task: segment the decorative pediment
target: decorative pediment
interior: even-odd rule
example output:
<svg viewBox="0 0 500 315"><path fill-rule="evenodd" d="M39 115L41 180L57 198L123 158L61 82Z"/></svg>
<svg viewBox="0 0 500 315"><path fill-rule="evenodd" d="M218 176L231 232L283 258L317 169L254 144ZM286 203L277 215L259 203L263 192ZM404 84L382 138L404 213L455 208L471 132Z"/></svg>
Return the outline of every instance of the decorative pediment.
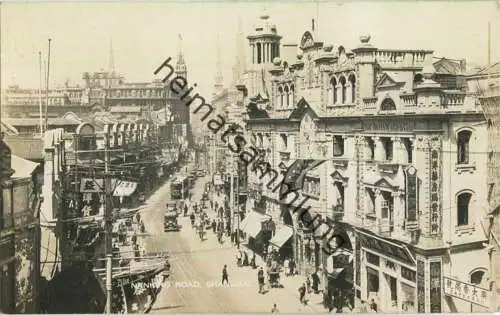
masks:
<svg viewBox="0 0 500 315"><path fill-rule="evenodd" d="M257 119L270 118L270 117L266 110L260 109L258 107L256 103L252 102L247 106L247 113L250 119Z"/></svg>
<svg viewBox="0 0 500 315"><path fill-rule="evenodd" d="M306 114L307 113L309 113L314 119L318 117L318 116L315 112L310 106L304 98L301 98L297 104L296 108L293 110L289 117L290 120L301 121Z"/></svg>
<svg viewBox="0 0 500 315"><path fill-rule="evenodd" d="M374 186L381 188L392 189L397 189L398 187L399 186L392 182L392 180L383 177L374 183Z"/></svg>
<svg viewBox="0 0 500 315"><path fill-rule="evenodd" d="M376 85L377 88L392 87L397 87L405 83L403 82L399 82L398 79L395 78L386 73L384 73L379 79Z"/></svg>
<svg viewBox="0 0 500 315"><path fill-rule="evenodd" d="M303 35L301 40L300 47L303 50L313 47L314 47L314 40L311 33L308 31L306 31Z"/></svg>
<svg viewBox="0 0 500 315"><path fill-rule="evenodd" d="M347 183L348 179L348 178L343 176L342 172L338 171L340 170L335 170L334 172L330 174L330 175L334 181L334 182L336 181L344 183Z"/></svg>

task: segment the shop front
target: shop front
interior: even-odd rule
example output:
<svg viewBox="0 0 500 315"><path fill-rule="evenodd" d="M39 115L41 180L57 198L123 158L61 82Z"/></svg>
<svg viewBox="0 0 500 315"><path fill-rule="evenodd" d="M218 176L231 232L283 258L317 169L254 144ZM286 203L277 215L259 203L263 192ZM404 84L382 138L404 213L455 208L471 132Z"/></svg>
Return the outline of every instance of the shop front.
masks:
<svg viewBox="0 0 500 315"><path fill-rule="evenodd" d="M418 283L417 262L413 254L407 246L377 236L370 233L358 230L356 246L360 246L359 251L359 258L361 259L356 261L360 268L355 271L359 274L359 287L357 284L357 304L363 301L376 304L379 312L395 313L393 312L415 313L420 311L417 307L417 295Z"/></svg>
<svg viewBox="0 0 500 315"><path fill-rule="evenodd" d="M279 225L276 229L273 237L271 238L270 243L274 249L278 252L278 257L280 261L284 261L286 258L291 259L293 258L293 242L292 244L293 229L291 226L283 225Z"/></svg>
<svg viewBox="0 0 500 315"><path fill-rule="evenodd" d="M266 254L272 232L269 228L269 222L271 221L271 217L254 211L250 211L244 219L240 223L239 229L240 229L247 241L246 246L250 249L254 251L258 254L262 256Z"/></svg>

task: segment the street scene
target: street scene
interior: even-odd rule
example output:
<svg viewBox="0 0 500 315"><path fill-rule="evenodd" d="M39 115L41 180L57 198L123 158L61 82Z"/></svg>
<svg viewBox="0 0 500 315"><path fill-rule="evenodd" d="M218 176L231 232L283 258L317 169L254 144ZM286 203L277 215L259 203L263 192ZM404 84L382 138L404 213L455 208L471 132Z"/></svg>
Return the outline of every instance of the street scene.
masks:
<svg viewBox="0 0 500 315"><path fill-rule="evenodd" d="M1 46L0 145L0 313L109 313L487 313L500 311L500 2L332 2L288 3L0 3Z"/></svg>

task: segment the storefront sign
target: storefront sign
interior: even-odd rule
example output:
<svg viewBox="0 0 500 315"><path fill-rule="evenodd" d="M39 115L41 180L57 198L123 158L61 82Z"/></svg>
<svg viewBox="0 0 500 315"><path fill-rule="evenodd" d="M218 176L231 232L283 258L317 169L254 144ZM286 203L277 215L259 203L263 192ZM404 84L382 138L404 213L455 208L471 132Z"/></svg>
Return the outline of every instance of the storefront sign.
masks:
<svg viewBox="0 0 500 315"><path fill-rule="evenodd" d="M414 265L415 263L413 257L407 248L403 246L375 236L376 235L370 235L363 232L359 231L358 236L360 238L362 246L366 248L370 249L389 257L394 258L400 261L410 265Z"/></svg>
<svg viewBox="0 0 500 315"><path fill-rule="evenodd" d="M417 193L417 172L414 166L410 166L406 171L406 200L407 222L417 223L418 204Z"/></svg>
<svg viewBox="0 0 500 315"><path fill-rule="evenodd" d="M430 313L441 313L442 290L441 279L441 261L436 261L434 262L430 262Z"/></svg>
<svg viewBox="0 0 500 315"><path fill-rule="evenodd" d="M103 179L83 178L81 181L80 191L82 192L91 193L95 193L102 192L103 183Z"/></svg>
<svg viewBox="0 0 500 315"><path fill-rule="evenodd" d="M472 284L467 283L454 279L447 277L443 277L444 281L444 294L450 296L458 298L474 304L476 304L485 307L489 307L489 301L488 297L489 295L489 291L485 289Z"/></svg>
<svg viewBox="0 0 500 315"><path fill-rule="evenodd" d="M417 312L420 313L425 313L425 262L421 260L418 260L417 263Z"/></svg>

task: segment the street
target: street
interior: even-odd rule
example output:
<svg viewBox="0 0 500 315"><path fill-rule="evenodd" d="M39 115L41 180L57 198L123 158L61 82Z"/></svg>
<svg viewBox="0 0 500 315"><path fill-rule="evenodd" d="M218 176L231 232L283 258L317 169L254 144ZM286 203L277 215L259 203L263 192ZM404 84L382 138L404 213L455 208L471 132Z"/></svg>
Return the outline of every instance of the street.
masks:
<svg viewBox="0 0 500 315"><path fill-rule="evenodd" d="M322 305L317 305L317 296L311 299L308 306L303 306L299 303L297 290L301 280L297 277L283 279L284 288L278 289L272 289L263 295L258 294L257 271L247 267L236 267L236 249L226 237L224 245L218 243L215 235L208 229L206 241L201 241L189 222L189 218L180 216L179 222L182 226L181 232L163 232L163 213L165 209L165 205L170 199L170 180L163 185L147 200L146 206L140 211L147 230L152 235L145 240L147 252L156 252L167 251L170 257L171 269L171 276L166 282L151 312L270 312L275 302L281 312L306 312L323 311ZM193 200L199 200L203 191L204 183L208 181L208 176L202 178L198 178L193 189ZM223 264L227 265L230 285L221 286ZM259 258L256 264L261 265Z"/></svg>

